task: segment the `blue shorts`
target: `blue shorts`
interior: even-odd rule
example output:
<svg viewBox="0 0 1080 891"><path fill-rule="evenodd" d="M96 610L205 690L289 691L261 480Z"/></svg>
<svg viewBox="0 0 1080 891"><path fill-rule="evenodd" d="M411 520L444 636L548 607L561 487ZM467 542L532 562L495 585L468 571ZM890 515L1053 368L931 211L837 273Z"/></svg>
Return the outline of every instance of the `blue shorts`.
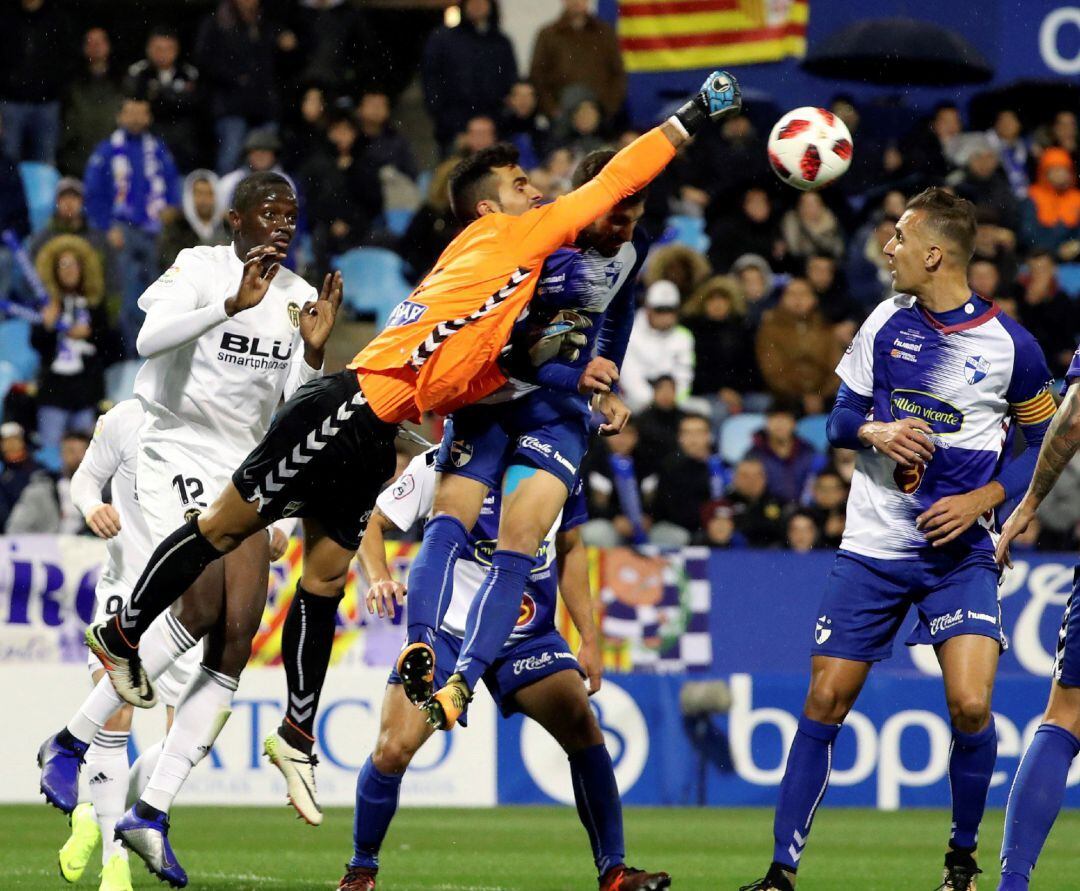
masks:
<svg viewBox="0 0 1080 891"><path fill-rule="evenodd" d="M958 635L975 634L993 638L1005 649L1008 645L1002 630L997 588L1000 573L989 551L972 551L958 561L954 553L934 554L907 559L889 560L878 559L840 550L834 562L817 616L812 655L822 655L873 663L891 657L893 641L910 606L914 605L919 615L906 644L937 644Z"/></svg>
<svg viewBox="0 0 1080 891"><path fill-rule="evenodd" d="M1073 590L1065 607L1053 671L1053 676L1056 681L1065 686L1080 687L1080 564L1074 571Z"/></svg>
<svg viewBox="0 0 1080 891"><path fill-rule="evenodd" d="M575 670L584 678L584 673L564 638L556 631L552 630L514 642L505 649L481 678L504 718L519 711L513 699L516 692L553 674L566 670ZM441 629L436 635L434 648L436 654L435 689L442 688L453 673L463 641ZM392 670L387 683L394 684L402 683L396 671ZM458 722L467 727L466 714Z"/></svg>
<svg viewBox="0 0 1080 891"><path fill-rule="evenodd" d="M490 488L500 487L506 468L511 465L525 463L554 475L571 491L588 445L589 433L588 418L572 406L559 406L560 395L539 391L516 401L494 405L474 405L456 412L448 419L436 462L436 471L459 475L480 481Z"/></svg>

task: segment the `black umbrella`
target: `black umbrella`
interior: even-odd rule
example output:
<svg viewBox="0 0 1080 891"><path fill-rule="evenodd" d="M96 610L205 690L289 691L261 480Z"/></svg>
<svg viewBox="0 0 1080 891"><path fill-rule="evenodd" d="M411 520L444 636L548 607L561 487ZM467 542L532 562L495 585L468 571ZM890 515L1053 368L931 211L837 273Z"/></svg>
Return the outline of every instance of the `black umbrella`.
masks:
<svg viewBox="0 0 1080 891"><path fill-rule="evenodd" d="M971 129L985 129L991 127L999 111L1008 109L1015 111L1027 129L1050 122L1060 110L1080 108L1080 84L1064 80L1052 80L1026 79L978 94L972 98L969 106Z"/></svg>
<svg viewBox="0 0 1080 891"><path fill-rule="evenodd" d="M934 24L905 17L862 20L843 28L811 46L802 65L805 71L824 77L892 85L950 85L986 82L993 77L993 69L980 52L959 34Z"/></svg>

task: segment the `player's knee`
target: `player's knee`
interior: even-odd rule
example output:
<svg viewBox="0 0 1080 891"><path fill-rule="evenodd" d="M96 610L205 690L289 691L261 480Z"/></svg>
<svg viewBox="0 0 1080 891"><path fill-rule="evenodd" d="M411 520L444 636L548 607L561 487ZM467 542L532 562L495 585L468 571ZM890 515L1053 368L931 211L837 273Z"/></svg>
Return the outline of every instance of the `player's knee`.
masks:
<svg viewBox="0 0 1080 891"><path fill-rule="evenodd" d="M605 742L595 715L585 699L580 702L576 702L561 715L559 726L553 729L556 740L568 755Z"/></svg>
<svg viewBox="0 0 1080 891"><path fill-rule="evenodd" d="M220 599L201 596L190 595L186 593L172 607L172 614L195 640L201 639L215 624L219 616L221 605Z"/></svg>
<svg viewBox="0 0 1080 891"><path fill-rule="evenodd" d="M855 696L850 692L826 681L813 684L807 697L804 709L806 716L821 723L842 723L853 705Z"/></svg>
<svg viewBox="0 0 1080 891"><path fill-rule="evenodd" d="M985 728L990 720L991 711L989 698L981 693L967 694L963 693L950 697L948 704L952 725L956 730L962 733L977 733Z"/></svg>
<svg viewBox="0 0 1080 891"><path fill-rule="evenodd" d="M388 730L380 733L372 757L372 761L376 769L381 773L388 775L401 775L406 771L417 750L415 746Z"/></svg>

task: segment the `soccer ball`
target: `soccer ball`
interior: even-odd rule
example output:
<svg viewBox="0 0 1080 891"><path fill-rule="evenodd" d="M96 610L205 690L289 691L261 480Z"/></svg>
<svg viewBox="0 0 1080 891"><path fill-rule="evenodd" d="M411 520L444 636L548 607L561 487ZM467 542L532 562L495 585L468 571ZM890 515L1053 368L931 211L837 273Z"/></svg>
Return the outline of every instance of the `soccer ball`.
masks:
<svg viewBox="0 0 1080 891"><path fill-rule="evenodd" d="M775 124L768 141L768 155L770 166L782 181L800 190L809 190L821 187L841 176L850 166L853 150L851 135L843 121L830 111L813 107L801 107L787 113Z"/></svg>

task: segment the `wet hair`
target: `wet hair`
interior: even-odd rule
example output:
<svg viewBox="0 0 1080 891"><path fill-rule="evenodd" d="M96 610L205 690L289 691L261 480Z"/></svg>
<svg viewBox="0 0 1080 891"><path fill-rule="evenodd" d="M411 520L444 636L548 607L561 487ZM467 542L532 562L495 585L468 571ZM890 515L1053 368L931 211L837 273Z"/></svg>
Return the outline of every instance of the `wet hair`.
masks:
<svg viewBox="0 0 1080 891"><path fill-rule="evenodd" d="M497 143L475 153L458 164L451 173L448 184L451 208L455 216L464 226L479 218L475 207L481 200L498 198L493 186L494 177L493 169L518 166L520 154L517 148L509 143Z"/></svg>
<svg viewBox="0 0 1080 891"><path fill-rule="evenodd" d="M285 187L295 195L294 187L286 177L279 173L271 171L260 171L252 174L244 178L236 188L232 201L233 209L242 214L247 212L260 202L267 193Z"/></svg>
<svg viewBox="0 0 1080 891"><path fill-rule="evenodd" d="M958 253L966 263L974 255L974 245L977 226L974 205L969 201L954 195L938 187L931 187L916 195L907 202L906 209L923 212L928 224L955 246Z"/></svg>
<svg viewBox="0 0 1080 891"><path fill-rule="evenodd" d="M571 178L571 187L575 189L579 188L596 177L600 172L615 156L617 152L611 149L598 149L586 155L576 167ZM623 206L634 206L646 201L648 191L646 187L619 202Z"/></svg>

